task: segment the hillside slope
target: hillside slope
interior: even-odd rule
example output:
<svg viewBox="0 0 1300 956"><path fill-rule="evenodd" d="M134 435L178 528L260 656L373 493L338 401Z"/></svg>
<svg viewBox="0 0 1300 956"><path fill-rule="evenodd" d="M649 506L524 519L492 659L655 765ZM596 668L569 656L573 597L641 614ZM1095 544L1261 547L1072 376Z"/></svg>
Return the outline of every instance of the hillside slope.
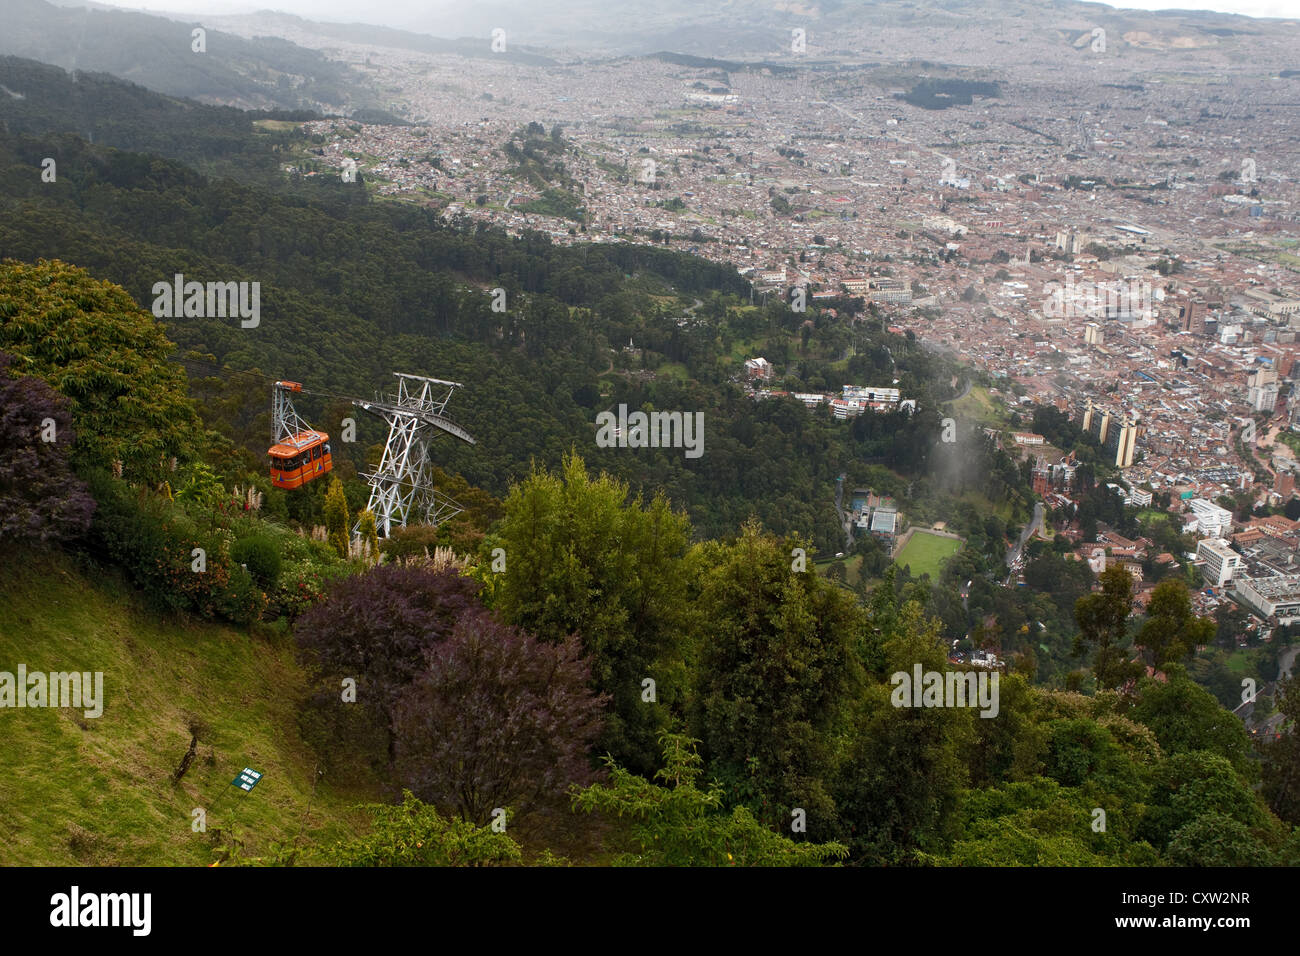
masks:
<svg viewBox="0 0 1300 956"><path fill-rule="evenodd" d="M200 25L134 11L58 6L39 0L5 0L5 29L0 32L0 53L28 57L71 70L108 73L168 95L245 108L313 108L340 109L383 105L363 75L342 64L278 38L264 36L247 39L208 29L204 51L194 50L192 30Z"/></svg>
<svg viewBox="0 0 1300 956"><path fill-rule="evenodd" d="M366 820L350 808L379 794L322 779L313 799L312 784L317 760L301 738L295 704L304 680L288 640L270 641L225 627L157 617L113 574L83 570L65 556L34 556L0 565L0 670L14 673L21 662L31 671L103 671L104 701L102 717L88 719L74 709L0 709L0 865L205 865L213 861L220 828L234 826L245 856L269 855L275 842L292 840L300 831L304 839L326 842L358 832ZM189 744L188 721L191 713L210 725L191 767L179 786L170 780ZM245 766L265 774L257 787L246 795L229 784ZM193 809L207 810L207 833L192 831Z"/></svg>

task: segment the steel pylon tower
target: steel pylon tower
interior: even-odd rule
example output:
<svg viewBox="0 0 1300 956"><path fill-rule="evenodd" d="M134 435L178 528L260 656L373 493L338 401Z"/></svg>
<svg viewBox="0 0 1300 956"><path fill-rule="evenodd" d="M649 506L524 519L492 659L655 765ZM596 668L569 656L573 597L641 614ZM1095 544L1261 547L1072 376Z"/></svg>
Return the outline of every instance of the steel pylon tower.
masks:
<svg viewBox="0 0 1300 956"><path fill-rule="evenodd" d="M309 427L296 412L292 400L292 392L302 392L302 387L298 382L276 381L273 388L272 441L273 445L292 441L300 433L310 431Z"/></svg>
<svg viewBox="0 0 1300 956"><path fill-rule="evenodd" d="M361 476L370 481L371 491L367 507L373 513L379 535L388 538L392 527L405 527L408 522L438 525L461 511L459 504L433 487L428 442L440 430L473 445L476 440L463 428L445 416L445 409L459 383L403 373L394 373L398 380L397 393L388 399L378 398L373 401L353 400L354 405L389 422L389 434L379 466L373 473Z"/></svg>

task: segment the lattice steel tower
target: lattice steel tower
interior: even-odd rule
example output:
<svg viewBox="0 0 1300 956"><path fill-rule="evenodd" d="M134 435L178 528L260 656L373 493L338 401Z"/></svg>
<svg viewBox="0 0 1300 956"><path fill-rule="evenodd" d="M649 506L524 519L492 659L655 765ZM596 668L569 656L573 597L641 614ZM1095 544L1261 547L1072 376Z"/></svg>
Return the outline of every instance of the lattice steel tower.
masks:
<svg viewBox="0 0 1300 956"><path fill-rule="evenodd" d="M458 383L402 373L394 373L398 379L397 393L389 399L378 398L373 401L353 400L354 405L389 422L389 433L380 464L374 472L363 476L371 485L368 508L374 515L379 536L388 537L393 526L404 527L410 522L438 525L461 511L459 504L434 488L431 475L431 461L427 446L428 440L436 435L435 429L446 432L470 444L476 441L466 430L446 417L444 413L454 391L462 386Z"/></svg>

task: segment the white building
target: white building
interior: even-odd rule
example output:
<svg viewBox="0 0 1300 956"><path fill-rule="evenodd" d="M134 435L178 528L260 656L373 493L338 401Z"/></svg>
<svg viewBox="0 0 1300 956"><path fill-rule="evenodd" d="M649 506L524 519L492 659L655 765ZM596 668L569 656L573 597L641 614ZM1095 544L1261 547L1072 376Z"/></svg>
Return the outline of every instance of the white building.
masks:
<svg viewBox="0 0 1300 956"><path fill-rule="evenodd" d="M832 398L829 403L834 418L838 420L844 420L848 418L862 415L868 406L863 401Z"/></svg>
<svg viewBox="0 0 1300 956"><path fill-rule="evenodd" d="M1243 576L1236 579L1233 586L1234 593L1263 619L1275 618L1278 624L1289 624L1300 620L1300 574L1254 578Z"/></svg>
<svg viewBox="0 0 1300 956"><path fill-rule="evenodd" d="M847 401L860 401L872 404L884 403L893 404L898 403L901 397L900 390L895 388L881 388L865 386L844 385L842 391L842 400Z"/></svg>
<svg viewBox="0 0 1300 956"><path fill-rule="evenodd" d="M1230 533L1233 521L1231 512L1205 499L1194 498L1187 502L1196 519L1196 531L1200 536L1221 538Z"/></svg>
<svg viewBox="0 0 1300 956"><path fill-rule="evenodd" d="M1206 538L1199 542L1197 548L1197 558L1203 561L1203 576L1207 582L1216 586L1221 586L1230 581L1242 568L1242 556L1230 548L1226 540L1219 538Z"/></svg>
<svg viewBox="0 0 1300 956"><path fill-rule="evenodd" d="M1275 382L1251 387L1248 393L1248 401L1253 410L1260 412L1273 412L1276 408L1279 391L1279 387Z"/></svg>

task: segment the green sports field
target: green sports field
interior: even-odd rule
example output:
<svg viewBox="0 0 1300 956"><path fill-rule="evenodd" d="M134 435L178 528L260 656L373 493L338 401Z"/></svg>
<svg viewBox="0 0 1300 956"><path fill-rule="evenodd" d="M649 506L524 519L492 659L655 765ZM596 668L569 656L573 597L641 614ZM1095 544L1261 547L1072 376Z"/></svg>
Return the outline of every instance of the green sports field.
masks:
<svg viewBox="0 0 1300 956"><path fill-rule="evenodd" d="M948 538L926 533L918 530L912 536L903 549L895 557L895 563L900 566L910 566L912 577L919 577L926 572L933 578L937 578L943 562L959 550L962 544L960 539Z"/></svg>

